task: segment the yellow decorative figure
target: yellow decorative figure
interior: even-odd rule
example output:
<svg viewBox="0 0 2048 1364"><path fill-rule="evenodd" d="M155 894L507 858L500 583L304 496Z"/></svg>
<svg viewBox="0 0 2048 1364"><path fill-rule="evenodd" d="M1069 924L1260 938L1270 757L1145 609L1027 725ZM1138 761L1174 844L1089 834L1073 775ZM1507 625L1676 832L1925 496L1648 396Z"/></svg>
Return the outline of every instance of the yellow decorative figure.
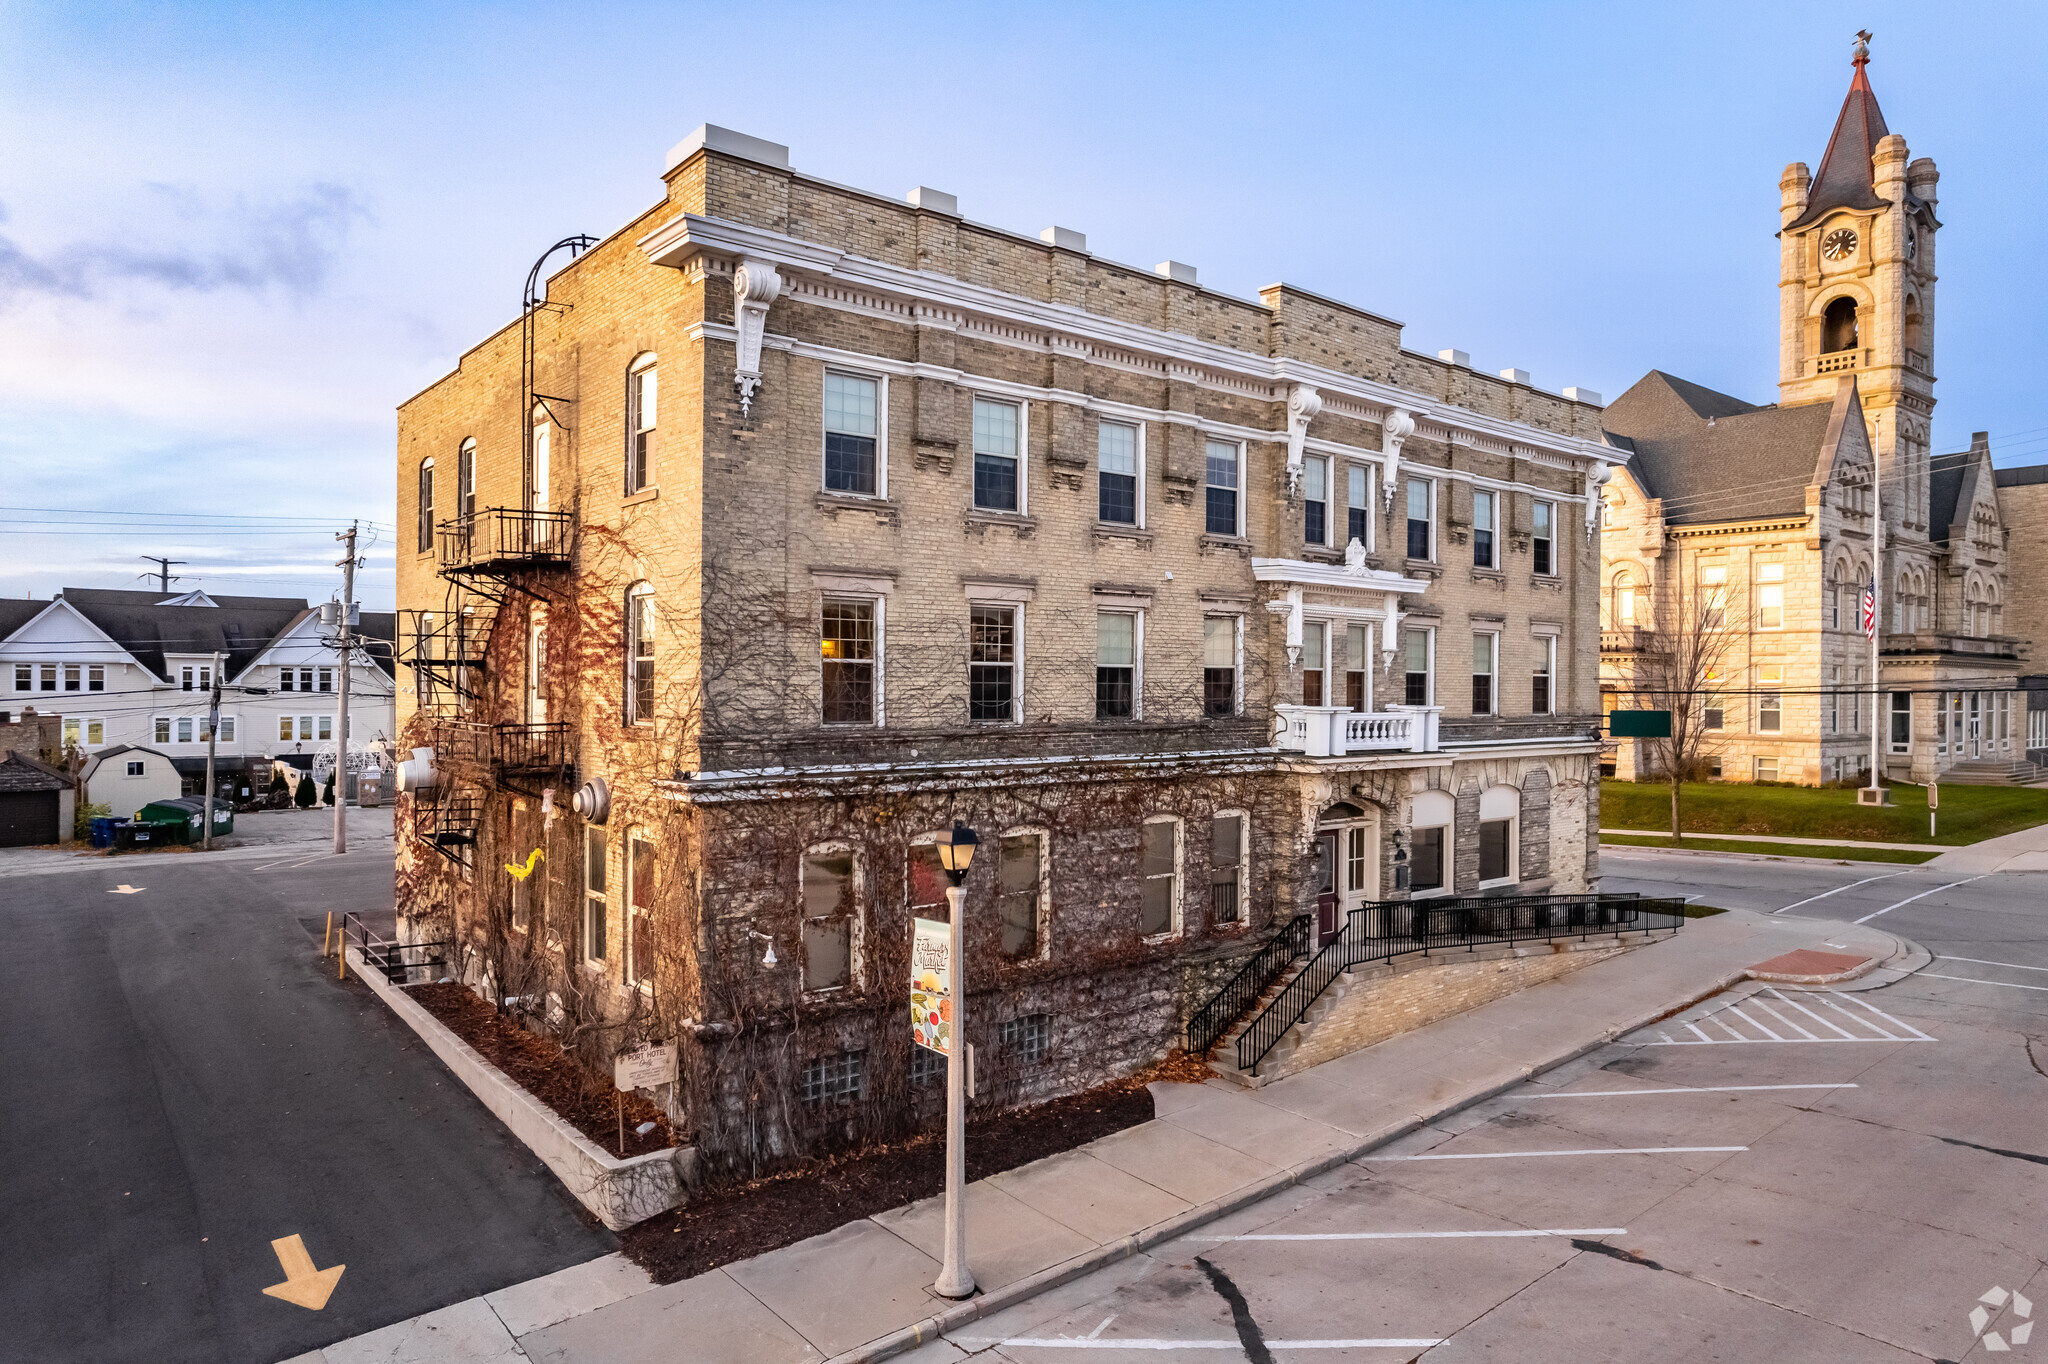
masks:
<svg viewBox="0 0 2048 1364"><path fill-rule="evenodd" d="M528 856L523 867L519 864L505 863L505 870L515 878L523 881L531 875L538 860L542 858L544 852L537 846Z"/></svg>

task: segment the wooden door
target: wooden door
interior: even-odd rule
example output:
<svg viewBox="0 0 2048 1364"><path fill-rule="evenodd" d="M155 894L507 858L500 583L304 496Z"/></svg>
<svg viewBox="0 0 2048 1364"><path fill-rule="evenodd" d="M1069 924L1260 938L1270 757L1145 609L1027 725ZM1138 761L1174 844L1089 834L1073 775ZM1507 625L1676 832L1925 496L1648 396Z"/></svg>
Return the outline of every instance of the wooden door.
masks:
<svg viewBox="0 0 2048 1364"><path fill-rule="evenodd" d="M1314 873L1316 909L1317 945L1322 945L1334 939L1342 929L1343 919L1339 889L1339 830L1324 830L1317 835Z"/></svg>

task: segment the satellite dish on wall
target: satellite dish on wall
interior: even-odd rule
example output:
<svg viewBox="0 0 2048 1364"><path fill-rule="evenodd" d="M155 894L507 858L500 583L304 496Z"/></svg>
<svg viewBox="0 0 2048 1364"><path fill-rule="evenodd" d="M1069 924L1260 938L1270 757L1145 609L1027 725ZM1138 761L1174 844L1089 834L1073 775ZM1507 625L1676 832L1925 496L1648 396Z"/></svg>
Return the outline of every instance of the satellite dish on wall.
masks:
<svg viewBox="0 0 2048 1364"><path fill-rule="evenodd" d="M608 820L610 797L608 785L600 776L584 784L575 794L572 800L572 807L576 814L589 824L604 825Z"/></svg>

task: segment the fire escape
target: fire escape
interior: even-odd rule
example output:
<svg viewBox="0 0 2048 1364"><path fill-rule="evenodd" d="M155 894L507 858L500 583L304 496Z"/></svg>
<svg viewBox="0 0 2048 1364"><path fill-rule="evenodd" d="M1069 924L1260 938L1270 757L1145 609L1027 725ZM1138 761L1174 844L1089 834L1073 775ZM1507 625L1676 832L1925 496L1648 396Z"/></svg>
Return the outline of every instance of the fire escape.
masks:
<svg viewBox="0 0 2048 1364"><path fill-rule="evenodd" d="M560 414L575 401L536 391L537 314L545 310L565 311L568 305L548 302L541 270L552 256L567 248L572 259L597 241L578 235L556 243L536 261L527 278L523 301L521 371L522 499L519 507L476 508L472 484L458 490L457 515L436 525L437 573L448 584L442 610L401 612L397 661L411 669L419 711L426 719L438 780L413 794L411 817L414 837L453 862L466 863L479 836L487 792L494 789L537 795L546 788L566 789L576 768L571 728L565 721L501 723L490 718L491 698L487 682L489 648L498 616L517 594L538 602L547 600L535 587L539 575L561 573L571 565L575 522L571 513L549 507L548 455L535 437L541 421L568 430ZM525 685L515 674L514 691Z"/></svg>

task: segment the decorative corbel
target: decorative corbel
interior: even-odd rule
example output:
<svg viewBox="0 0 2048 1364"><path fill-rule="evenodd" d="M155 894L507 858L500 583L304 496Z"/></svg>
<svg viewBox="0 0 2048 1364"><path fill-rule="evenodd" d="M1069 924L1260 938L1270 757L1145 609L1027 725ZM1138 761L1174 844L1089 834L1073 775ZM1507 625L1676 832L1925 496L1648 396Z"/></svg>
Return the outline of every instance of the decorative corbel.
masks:
<svg viewBox="0 0 2048 1364"><path fill-rule="evenodd" d="M1589 538L1598 525L1602 501L1600 491L1611 479L1617 466L1600 460L1587 470L1585 495L1586 511L1586 528Z"/></svg>
<svg viewBox="0 0 2048 1364"><path fill-rule="evenodd" d="M1323 403L1318 391L1308 385L1296 384L1290 392L1287 404L1288 426L1287 486L1290 499L1298 493L1302 470L1308 423L1321 411Z"/></svg>
<svg viewBox="0 0 2048 1364"><path fill-rule="evenodd" d="M734 316L737 348L736 385L741 400L743 417L750 414L751 401L761 382L760 358L769 307L779 294L783 282L773 263L750 258L743 261L733 275Z"/></svg>
<svg viewBox="0 0 2048 1364"><path fill-rule="evenodd" d="M1390 516L1397 490L1400 453L1405 441L1413 434L1415 427L1414 418L1403 408L1389 408L1382 420L1382 452L1386 459L1383 470L1385 510Z"/></svg>

